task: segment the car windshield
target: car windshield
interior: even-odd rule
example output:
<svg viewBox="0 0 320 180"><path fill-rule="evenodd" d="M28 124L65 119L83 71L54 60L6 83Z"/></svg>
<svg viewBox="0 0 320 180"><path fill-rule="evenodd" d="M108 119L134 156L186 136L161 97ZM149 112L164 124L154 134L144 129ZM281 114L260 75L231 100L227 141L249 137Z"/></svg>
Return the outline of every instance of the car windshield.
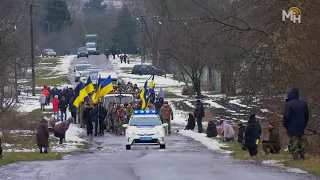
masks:
<svg viewBox="0 0 320 180"><path fill-rule="evenodd" d="M133 116L130 121L129 125L132 126L156 126L161 125L161 123L160 119L156 116Z"/></svg>
<svg viewBox="0 0 320 180"><path fill-rule="evenodd" d="M86 51L88 49L85 47L82 47L78 48L78 51Z"/></svg>
<svg viewBox="0 0 320 180"><path fill-rule="evenodd" d="M55 52L51 49L46 49L43 51L50 52Z"/></svg>
<svg viewBox="0 0 320 180"><path fill-rule="evenodd" d="M95 48L96 47L95 43L89 43L91 44L86 44L86 47L89 48Z"/></svg>
<svg viewBox="0 0 320 180"><path fill-rule="evenodd" d="M104 103L106 104L110 104L108 103L116 101L114 102L118 103L125 103L125 102L129 103L133 101L133 97L132 96L128 96L122 95L124 97L119 98L121 97L118 95L114 95L116 96L108 96L104 97Z"/></svg>
<svg viewBox="0 0 320 180"><path fill-rule="evenodd" d="M87 75L89 75L92 82L95 82L98 78L98 72L91 72Z"/></svg>
<svg viewBox="0 0 320 180"><path fill-rule="evenodd" d="M78 61L77 64L89 64L88 61Z"/></svg>
<svg viewBox="0 0 320 180"><path fill-rule="evenodd" d="M91 67L89 66L91 65L83 65L79 66L79 65L75 67L76 71L83 71Z"/></svg>
<svg viewBox="0 0 320 180"><path fill-rule="evenodd" d="M88 72L82 72L81 75L81 77L88 77L86 76L90 73Z"/></svg>

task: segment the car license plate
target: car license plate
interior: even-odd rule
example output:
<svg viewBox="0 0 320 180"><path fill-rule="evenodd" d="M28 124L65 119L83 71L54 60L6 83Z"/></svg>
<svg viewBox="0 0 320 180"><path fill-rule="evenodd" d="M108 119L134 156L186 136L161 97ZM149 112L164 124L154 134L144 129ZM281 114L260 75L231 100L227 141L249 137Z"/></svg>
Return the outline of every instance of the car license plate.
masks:
<svg viewBox="0 0 320 180"><path fill-rule="evenodd" d="M142 141L145 141L152 140L152 137L140 137L141 142Z"/></svg>

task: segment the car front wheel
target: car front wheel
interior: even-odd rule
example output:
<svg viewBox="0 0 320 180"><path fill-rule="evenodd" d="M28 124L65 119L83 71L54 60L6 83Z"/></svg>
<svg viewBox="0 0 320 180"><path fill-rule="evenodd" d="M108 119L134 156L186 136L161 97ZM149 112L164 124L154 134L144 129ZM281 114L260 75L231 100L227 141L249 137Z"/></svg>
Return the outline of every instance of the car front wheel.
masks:
<svg viewBox="0 0 320 180"><path fill-rule="evenodd" d="M126 145L126 150L131 150L131 145Z"/></svg>
<svg viewBox="0 0 320 180"><path fill-rule="evenodd" d="M161 145L160 143L160 149L165 149L165 144Z"/></svg>

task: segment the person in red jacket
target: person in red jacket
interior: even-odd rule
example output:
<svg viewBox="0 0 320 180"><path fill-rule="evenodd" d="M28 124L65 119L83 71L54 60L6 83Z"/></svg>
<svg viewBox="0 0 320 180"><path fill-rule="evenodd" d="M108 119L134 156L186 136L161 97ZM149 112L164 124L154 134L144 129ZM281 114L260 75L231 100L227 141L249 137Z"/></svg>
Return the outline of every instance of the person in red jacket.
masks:
<svg viewBox="0 0 320 180"><path fill-rule="evenodd" d="M58 95L55 95L53 100L52 101L53 109L53 113L58 121L59 117L59 102Z"/></svg>
<svg viewBox="0 0 320 180"><path fill-rule="evenodd" d="M120 58L121 64L123 60L123 57L121 53Z"/></svg>

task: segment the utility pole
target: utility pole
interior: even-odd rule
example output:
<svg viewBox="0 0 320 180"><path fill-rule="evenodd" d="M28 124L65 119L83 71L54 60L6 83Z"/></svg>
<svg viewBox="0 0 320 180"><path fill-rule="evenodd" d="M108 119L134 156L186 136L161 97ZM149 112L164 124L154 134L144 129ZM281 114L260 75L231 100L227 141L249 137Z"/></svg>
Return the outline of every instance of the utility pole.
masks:
<svg viewBox="0 0 320 180"><path fill-rule="evenodd" d="M14 64L14 77L15 75L14 82L15 98L16 103L18 103L18 94L19 96L18 89L18 79L17 64L17 58L19 57L13 57L15 58L14 61L15 59ZM17 27L13 24L14 32L14 45L16 45L16 31Z"/></svg>
<svg viewBox="0 0 320 180"><path fill-rule="evenodd" d="M145 61L146 55L146 33L145 29L146 29L144 22L145 18L144 20L144 16L141 16L141 28L142 36L141 34L142 38L142 59L141 63L142 65Z"/></svg>
<svg viewBox="0 0 320 180"><path fill-rule="evenodd" d="M31 60L32 76L32 96L35 96L35 62L34 57L35 59L34 54L34 35L33 18L33 6L31 2L29 6L30 16L30 30L31 46Z"/></svg>

